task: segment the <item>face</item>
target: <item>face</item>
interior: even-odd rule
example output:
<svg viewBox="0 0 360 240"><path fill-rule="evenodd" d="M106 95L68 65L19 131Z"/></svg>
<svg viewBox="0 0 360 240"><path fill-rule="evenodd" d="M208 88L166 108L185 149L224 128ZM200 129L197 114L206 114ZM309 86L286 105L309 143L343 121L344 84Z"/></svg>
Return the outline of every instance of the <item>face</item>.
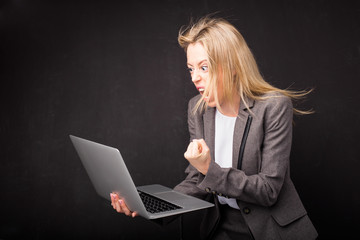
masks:
<svg viewBox="0 0 360 240"><path fill-rule="evenodd" d="M187 49L187 63L189 71L191 75L191 78L195 86L201 95L203 95L209 79L208 58L207 53L205 49L201 43L195 43L189 45ZM204 99L207 103L209 107L215 107L216 103L212 93L209 93L209 95L204 97ZM218 86L218 98L221 99L221 95L222 91L221 92Z"/></svg>

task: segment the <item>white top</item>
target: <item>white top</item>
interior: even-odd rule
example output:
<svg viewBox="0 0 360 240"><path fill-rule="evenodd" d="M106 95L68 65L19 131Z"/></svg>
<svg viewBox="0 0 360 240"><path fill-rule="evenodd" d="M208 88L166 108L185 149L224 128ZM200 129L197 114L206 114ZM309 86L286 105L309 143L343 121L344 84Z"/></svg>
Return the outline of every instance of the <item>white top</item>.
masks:
<svg viewBox="0 0 360 240"><path fill-rule="evenodd" d="M215 162L222 168L228 168L232 167L233 143L233 139L236 117L230 117L223 115L220 111L216 110L215 123ZM226 198L218 195L219 202L222 204L227 204L232 207L236 209L240 209L236 202L236 198Z"/></svg>

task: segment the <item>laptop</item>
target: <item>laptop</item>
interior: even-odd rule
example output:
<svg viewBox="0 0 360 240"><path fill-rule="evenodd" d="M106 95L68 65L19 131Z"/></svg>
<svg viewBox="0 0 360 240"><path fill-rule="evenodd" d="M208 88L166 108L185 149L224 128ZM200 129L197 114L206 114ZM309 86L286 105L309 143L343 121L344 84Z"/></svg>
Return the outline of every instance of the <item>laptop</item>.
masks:
<svg viewBox="0 0 360 240"><path fill-rule="evenodd" d="M124 200L128 207L131 211L135 211L141 216L147 219L156 219L212 207L215 205L208 202L176 191L163 185L155 184L136 187L132 179L119 150L115 148L98 143L85 139L76 136L70 135L70 138L91 181L97 193L102 197L110 201L110 192L117 192Z"/></svg>

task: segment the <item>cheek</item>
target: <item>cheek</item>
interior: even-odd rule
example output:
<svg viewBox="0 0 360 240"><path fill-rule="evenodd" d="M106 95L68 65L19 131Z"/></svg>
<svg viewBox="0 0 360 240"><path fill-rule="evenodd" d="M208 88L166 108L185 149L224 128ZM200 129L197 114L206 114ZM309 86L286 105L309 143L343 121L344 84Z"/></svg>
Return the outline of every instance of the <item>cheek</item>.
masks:
<svg viewBox="0 0 360 240"><path fill-rule="evenodd" d="M207 86L207 85L209 81L209 74L205 73L202 75L202 79L205 85Z"/></svg>
<svg viewBox="0 0 360 240"><path fill-rule="evenodd" d="M203 80L207 80L208 78L208 74L206 73L200 73L201 79Z"/></svg>
<svg viewBox="0 0 360 240"><path fill-rule="evenodd" d="M218 84L217 91L218 89L218 95L219 99L221 99L223 95L223 84L221 79Z"/></svg>

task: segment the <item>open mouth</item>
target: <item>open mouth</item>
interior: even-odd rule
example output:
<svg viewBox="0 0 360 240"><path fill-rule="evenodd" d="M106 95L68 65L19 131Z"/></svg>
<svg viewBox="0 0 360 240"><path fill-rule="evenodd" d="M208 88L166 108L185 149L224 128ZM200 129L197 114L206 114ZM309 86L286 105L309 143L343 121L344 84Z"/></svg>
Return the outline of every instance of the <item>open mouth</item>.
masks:
<svg viewBox="0 0 360 240"><path fill-rule="evenodd" d="M202 96L203 94L205 90L206 89L201 87L197 89L199 90L197 91L199 91Z"/></svg>

